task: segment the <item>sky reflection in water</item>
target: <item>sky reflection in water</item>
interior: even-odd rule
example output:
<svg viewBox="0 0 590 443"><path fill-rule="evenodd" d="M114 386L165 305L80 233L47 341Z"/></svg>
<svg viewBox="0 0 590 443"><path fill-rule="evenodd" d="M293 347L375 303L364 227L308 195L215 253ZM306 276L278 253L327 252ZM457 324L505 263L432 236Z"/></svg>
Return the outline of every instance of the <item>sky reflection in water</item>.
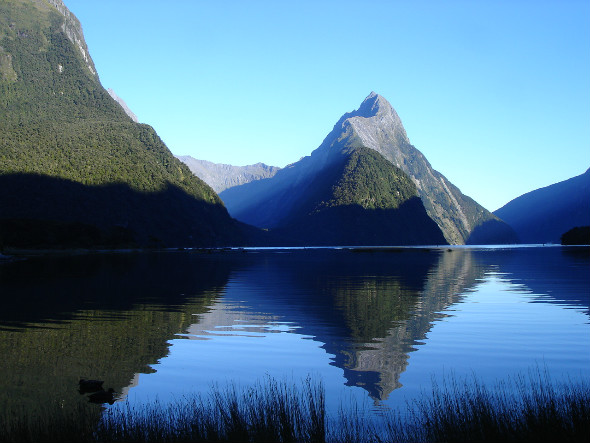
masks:
<svg viewBox="0 0 590 443"><path fill-rule="evenodd" d="M381 410L402 405L422 391L430 392L433 377L477 375L486 385L539 368L547 369L555 381L587 376L590 365L590 255L587 249L541 248L450 248L353 252L345 250L220 252L212 254L185 252L46 258L0 265L0 293L4 303L0 318L0 406L44 410L51 399L59 398L64 408L95 407L76 391L79 377L102 379L133 406L158 399L162 403L195 393L208 393L214 384L234 383L245 387L264 380L266 375L299 383L309 376L324 383L329 410L352 401Z"/></svg>
<svg viewBox="0 0 590 443"><path fill-rule="evenodd" d="M153 366L155 373L141 376L137 387L131 390L129 400L133 402L149 402L157 396L160 400L176 399L188 392L208 393L214 384L223 385L230 382L243 386L252 385L268 374L280 380L302 381L309 374L322 380L326 388L328 407L335 412L341 402L352 399L360 404L373 404L378 408L403 406L405 402L430 389L432 380L452 375L459 378L476 376L489 385L539 368L549 371L555 381L584 376L590 362L589 320L586 307L568 300L584 297L584 281L571 281L570 275L562 282L570 291L565 300L550 297L552 289L537 294L521 282L522 278L512 272L502 272L502 266L494 262L487 264L469 250L440 254L438 262L425 274L422 288L400 285L398 280L376 273L349 275L315 275L322 282L309 286L309 275L303 272L299 284L284 285L283 281L293 281L278 271L278 278L270 278L269 274L283 268L272 261L232 275L221 296L205 313L197 314L187 331L172 340L169 355ZM378 291L387 293L383 297L407 298L406 312L401 319L389 319L385 333L365 341L366 335L354 332L362 327L356 324L370 319L351 319L351 312L342 315L341 294L347 292L357 299L351 305L363 300L368 306L379 297ZM312 297L329 297L332 302L325 305L316 304L314 315L303 315L310 287L316 288ZM380 257L383 261L390 263L393 276L400 258ZM560 251L553 251L545 258L555 264ZM518 257L510 257L510 268ZM276 303L281 303L281 309L272 309ZM445 293L450 288L458 293Z"/></svg>

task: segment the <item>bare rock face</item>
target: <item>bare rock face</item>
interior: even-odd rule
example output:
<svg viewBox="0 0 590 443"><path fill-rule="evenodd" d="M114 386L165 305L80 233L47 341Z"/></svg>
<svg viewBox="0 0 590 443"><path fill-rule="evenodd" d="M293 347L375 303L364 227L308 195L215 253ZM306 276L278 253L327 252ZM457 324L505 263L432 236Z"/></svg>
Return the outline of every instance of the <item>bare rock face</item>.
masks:
<svg viewBox="0 0 590 443"><path fill-rule="evenodd" d="M84 60L87 67L94 76L98 76L93 60L90 56L89 51L84 38L82 27L79 21L64 4L62 0L47 0L65 19L62 25L62 29L69 39L78 49Z"/></svg>
<svg viewBox="0 0 590 443"><path fill-rule="evenodd" d="M138 123L138 121L137 117L130 109L127 105L125 101L116 94L113 89L109 88L107 91L112 98L120 105L128 116L136 123Z"/></svg>
<svg viewBox="0 0 590 443"><path fill-rule="evenodd" d="M343 130L350 136L356 136L364 146L374 149L385 157L390 159L404 159L400 147L409 142L406 132L398 115L391 105L381 96L372 91L371 93L363 102L357 111L349 114L345 119L343 123Z"/></svg>
<svg viewBox="0 0 590 443"><path fill-rule="evenodd" d="M257 180L273 177L281 168L274 166L269 166L263 163L257 163L252 165L242 166L236 166L225 164L220 164L194 158L190 156L175 156L181 161L187 165L194 174L209 185L218 193L230 188L248 183Z"/></svg>
<svg viewBox="0 0 590 443"><path fill-rule="evenodd" d="M7 82L15 82L18 78L16 73L14 70L12 63L12 54L5 52L4 48L0 45L0 80L3 80Z"/></svg>

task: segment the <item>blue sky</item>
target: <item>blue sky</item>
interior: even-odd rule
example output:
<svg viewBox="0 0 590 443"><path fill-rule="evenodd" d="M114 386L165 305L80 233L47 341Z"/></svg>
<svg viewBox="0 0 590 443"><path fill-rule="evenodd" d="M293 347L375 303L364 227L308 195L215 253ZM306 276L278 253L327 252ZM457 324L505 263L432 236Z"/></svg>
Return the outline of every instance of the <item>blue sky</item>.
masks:
<svg viewBox="0 0 590 443"><path fill-rule="evenodd" d="M80 20L103 86L114 89L143 123L152 125L173 153L236 166L260 162L283 167L316 149L343 113L355 110L372 90L384 96L398 112L410 139L434 167L465 193L492 211L523 193L579 175L590 167L590 2L583 0L412 1L340 0L288 1L174 0L167 2L148 0L63 0Z"/></svg>

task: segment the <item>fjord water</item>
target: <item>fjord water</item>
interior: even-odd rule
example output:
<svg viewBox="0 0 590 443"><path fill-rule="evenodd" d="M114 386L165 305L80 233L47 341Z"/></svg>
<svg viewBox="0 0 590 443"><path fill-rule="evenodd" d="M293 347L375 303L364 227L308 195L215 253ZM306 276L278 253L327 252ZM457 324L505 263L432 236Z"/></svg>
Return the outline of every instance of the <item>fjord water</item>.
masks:
<svg viewBox="0 0 590 443"><path fill-rule="evenodd" d="M430 391L433 379L476 376L488 385L540 368L556 382L590 378L590 254L588 248L538 246L481 248L313 249L210 251L180 251L35 258L0 265L0 355L0 410L40 414L57 402L63 409L84 410L99 419L102 409L78 391L78 378L98 378L117 391L120 401L109 407L173 401L229 384L248 387L269 377L299 383L308 376L323 383L330 413L353 403L377 412L404 406L405 401Z"/></svg>

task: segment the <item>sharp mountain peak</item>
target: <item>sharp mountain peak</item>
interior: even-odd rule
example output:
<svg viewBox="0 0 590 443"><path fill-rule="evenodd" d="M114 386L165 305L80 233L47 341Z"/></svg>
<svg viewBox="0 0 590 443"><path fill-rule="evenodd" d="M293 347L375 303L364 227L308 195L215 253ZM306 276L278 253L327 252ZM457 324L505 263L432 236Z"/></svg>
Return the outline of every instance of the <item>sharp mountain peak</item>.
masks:
<svg viewBox="0 0 590 443"><path fill-rule="evenodd" d="M352 147L364 146L376 150L397 166L401 160L394 157L398 156L399 147L410 143L400 118L390 103L382 96L373 91L363 100L358 109L344 114L336 124L319 148L319 152L339 150L342 141L346 140L345 145Z"/></svg>
<svg viewBox="0 0 590 443"><path fill-rule="evenodd" d="M360 117L369 119L375 117L394 116L399 120L397 114L392 106L384 97L373 91L367 96L356 110L347 113L342 116L342 121L354 117Z"/></svg>
<svg viewBox="0 0 590 443"><path fill-rule="evenodd" d="M370 118L382 114L390 114L395 111L389 102L382 96L372 91L363 101L358 109L354 114L361 117Z"/></svg>

